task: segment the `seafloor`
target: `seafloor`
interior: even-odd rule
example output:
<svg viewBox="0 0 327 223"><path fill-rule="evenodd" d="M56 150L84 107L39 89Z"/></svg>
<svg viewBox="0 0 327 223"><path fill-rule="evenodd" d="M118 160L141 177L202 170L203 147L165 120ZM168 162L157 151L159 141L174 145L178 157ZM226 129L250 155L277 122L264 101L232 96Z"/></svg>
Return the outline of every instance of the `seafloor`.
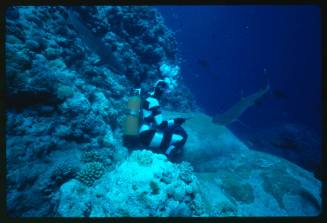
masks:
<svg viewBox="0 0 327 223"><path fill-rule="evenodd" d="M6 159L6 197L8 215L23 217L58 216L91 217L136 216L313 216L321 212L321 183L311 173L284 159L252 150L237 138L226 127L214 124L197 106L190 91L184 85L180 76L174 77L178 84L171 94L161 101L165 117L193 116L183 125L190 136L185 146L181 163L172 163L164 156L139 147L129 150L122 145L122 124L130 89L134 87L141 87L145 92L151 90L154 82L162 76L160 66L179 66L180 60L174 35L165 25L162 17L157 11L149 7L72 7L21 6L8 8L6 12Z"/></svg>

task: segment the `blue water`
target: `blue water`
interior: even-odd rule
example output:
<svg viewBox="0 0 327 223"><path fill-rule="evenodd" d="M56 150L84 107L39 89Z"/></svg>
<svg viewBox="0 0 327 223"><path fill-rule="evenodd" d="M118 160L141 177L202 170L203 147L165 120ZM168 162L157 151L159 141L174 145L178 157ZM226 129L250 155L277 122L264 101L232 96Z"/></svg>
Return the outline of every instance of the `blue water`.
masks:
<svg viewBox="0 0 327 223"><path fill-rule="evenodd" d="M6 11L6 177L6 201L8 216L19 217L55 217L176 216L215 216L268 216L317 215L321 208L320 188L321 168L321 51L320 9L315 6L203 6L99 7L16 6ZM161 150L131 142L131 148L123 146L126 116L133 115L134 109L128 113L129 90L141 84L142 92L149 93L157 79L164 77L162 65L172 68L180 57L181 77L170 96L160 99L161 109L187 113L187 117L197 118L182 124L188 135L188 143L180 154L184 163L166 162ZM225 112L242 98L265 88L268 82L272 90L242 114L235 122L224 124L229 131L219 128L208 119L195 117L198 110L212 117ZM162 134L162 140L178 139L178 132ZM250 149L263 151L278 156L274 158L247 150L243 143ZM315 174L314 175L283 161L280 156ZM169 70L167 77L180 77ZM128 127L139 127L134 123L126 123ZM161 15L153 12L152 7L158 9ZM202 194L207 201L201 204ZM193 93L199 108L192 99ZM284 199L286 208L280 205ZM207 209L202 213L202 204ZM161 14L165 18L162 25Z"/></svg>
<svg viewBox="0 0 327 223"><path fill-rule="evenodd" d="M321 134L321 55L320 8L316 6L249 6L163 6L157 7L164 17L168 27L175 31L181 56L183 60L181 70L184 80L194 93L199 105L203 107L208 114L213 115L225 111L240 99L241 95L249 95L264 87L268 76L272 92L262 100L260 105L249 108L241 117L241 122L253 130L285 122L300 123L310 128L318 134ZM249 130L234 122L230 127L240 132ZM275 91L282 92L282 96L278 95Z"/></svg>

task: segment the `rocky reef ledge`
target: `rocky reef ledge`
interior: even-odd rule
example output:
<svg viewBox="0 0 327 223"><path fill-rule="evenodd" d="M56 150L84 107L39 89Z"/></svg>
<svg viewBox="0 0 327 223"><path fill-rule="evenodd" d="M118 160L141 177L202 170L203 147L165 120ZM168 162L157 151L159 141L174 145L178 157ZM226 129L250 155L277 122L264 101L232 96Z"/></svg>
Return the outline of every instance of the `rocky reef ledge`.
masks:
<svg viewBox="0 0 327 223"><path fill-rule="evenodd" d="M164 112L165 117L193 116L183 125L190 136L184 149L183 162L177 164L169 162L164 155L154 153L148 150L136 150L114 170L106 173L90 187L75 179L69 181L62 185L58 194L58 215L63 216L97 217L110 216L215 216L314 216L320 214L321 204L321 182L315 178L311 173L284 159L260 152L252 150L234 136L227 128L212 123L210 117L200 113L182 113Z"/></svg>

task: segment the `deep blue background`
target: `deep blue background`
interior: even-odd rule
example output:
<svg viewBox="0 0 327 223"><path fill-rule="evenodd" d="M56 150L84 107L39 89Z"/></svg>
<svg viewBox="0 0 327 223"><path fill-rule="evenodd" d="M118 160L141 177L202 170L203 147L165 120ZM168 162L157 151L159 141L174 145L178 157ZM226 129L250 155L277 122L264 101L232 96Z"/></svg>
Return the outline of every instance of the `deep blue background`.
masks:
<svg viewBox="0 0 327 223"><path fill-rule="evenodd" d="M320 8L316 6L251 6L160 6L156 7L163 15L166 25L175 32L183 62L181 68L182 75L184 80L194 93L199 104L208 114L212 115L226 110L241 98L242 91L245 96L254 92L266 85L266 76L268 76L271 85L272 93L266 96L260 105L252 107L242 115L241 121L252 128L258 128L285 122L293 122L303 124L311 128L317 133L321 134L321 53ZM274 94L275 90L283 91L288 98L278 97ZM238 124L234 123L232 127Z"/></svg>

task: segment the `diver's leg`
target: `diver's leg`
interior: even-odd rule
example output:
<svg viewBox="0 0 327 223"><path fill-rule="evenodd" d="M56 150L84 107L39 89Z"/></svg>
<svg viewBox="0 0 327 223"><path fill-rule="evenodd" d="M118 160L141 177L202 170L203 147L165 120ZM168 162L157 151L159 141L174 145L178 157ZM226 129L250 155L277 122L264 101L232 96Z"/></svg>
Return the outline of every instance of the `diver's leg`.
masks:
<svg viewBox="0 0 327 223"><path fill-rule="evenodd" d="M181 135L183 138L182 140L177 142L177 146L180 147L184 146L184 144L185 144L188 137L188 136L185 130L180 126L179 126L176 128L175 129L173 133Z"/></svg>
<svg viewBox="0 0 327 223"><path fill-rule="evenodd" d="M142 145L147 146L149 146L153 137L155 133L155 130L151 130L153 129L145 131L144 131L139 134L139 139L142 144Z"/></svg>
<svg viewBox="0 0 327 223"><path fill-rule="evenodd" d="M167 149L165 153L169 159L170 161L174 161L175 162L181 159L181 158L183 154L183 146L186 142L187 138L187 134L185 130L181 127L180 126L176 128L175 128L173 132L170 145Z"/></svg>

